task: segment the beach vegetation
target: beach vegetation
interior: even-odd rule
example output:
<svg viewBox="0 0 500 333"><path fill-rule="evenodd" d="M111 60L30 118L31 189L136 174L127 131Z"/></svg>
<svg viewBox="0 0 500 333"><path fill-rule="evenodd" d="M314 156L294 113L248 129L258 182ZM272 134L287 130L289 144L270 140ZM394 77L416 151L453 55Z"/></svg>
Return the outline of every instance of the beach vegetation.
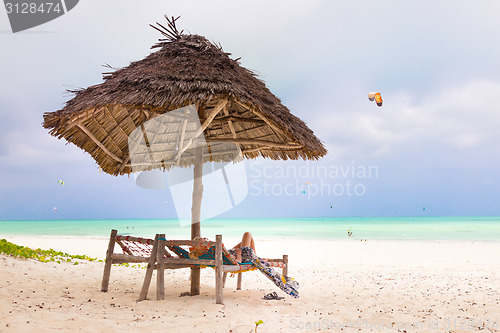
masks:
<svg viewBox="0 0 500 333"><path fill-rule="evenodd" d="M259 325L265 323L261 320L260 320L256 322L255 323L256 327L255 325L255 332L257 332L257 328Z"/></svg>
<svg viewBox="0 0 500 333"><path fill-rule="evenodd" d="M64 252L53 250L54 249L44 250L39 248L35 249L19 245L9 242L5 239L0 239L0 254L3 254L18 258L31 259L46 263L49 262L53 262L59 264L62 262L73 263L74 266L79 264L78 260L82 261L101 262L105 262L102 260L98 260L97 258L93 258L86 255L72 255ZM129 265L129 263L122 263L120 264L114 264L121 266L145 269L148 265L135 264L137 265Z"/></svg>
<svg viewBox="0 0 500 333"><path fill-rule="evenodd" d="M59 264L62 262L71 262L75 260L90 261L97 261L97 258L92 258L85 255L72 255L64 252L58 251L53 250L52 248L48 250L43 250L39 248L33 249L28 247L22 246L9 242L4 239L0 239L0 253L11 256L19 258L31 259L36 260L42 262L55 262ZM78 261L74 261L74 265L78 265Z"/></svg>

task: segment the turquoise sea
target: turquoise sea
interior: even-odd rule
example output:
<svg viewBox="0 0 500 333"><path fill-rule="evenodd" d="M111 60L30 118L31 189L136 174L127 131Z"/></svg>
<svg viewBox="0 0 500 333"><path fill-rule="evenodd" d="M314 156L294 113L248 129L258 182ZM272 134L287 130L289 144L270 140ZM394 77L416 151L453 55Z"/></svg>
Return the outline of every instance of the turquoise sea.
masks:
<svg viewBox="0 0 500 333"><path fill-rule="evenodd" d="M347 231L352 230L352 239L387 240L445 240L486 241L500 241L500 217L394 217L392 218L249 218L227 219L213 219L202 222L202 236L210 238L214 238L216 234L221 234L227 237L239 237L244 231L249 231L257 238L310 238L349 239ZM119 233L152 238L157 233L163 233L172 238L185 238L190 236L190 225L181 227L177 219L153 220L74 220L0 221L0 238L7 236L67 236L108 237L111 229L117 229Z"/></svg>

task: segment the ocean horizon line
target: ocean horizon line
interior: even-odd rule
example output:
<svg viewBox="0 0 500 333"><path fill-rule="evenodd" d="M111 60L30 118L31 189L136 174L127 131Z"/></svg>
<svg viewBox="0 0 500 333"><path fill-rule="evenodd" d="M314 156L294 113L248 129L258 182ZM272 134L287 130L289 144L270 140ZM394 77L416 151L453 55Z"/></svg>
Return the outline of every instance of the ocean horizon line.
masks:
<svg viewBox="0 0 500 333"><path fill-rule="evenodd" d="M490 215L433 215L431 216L343 216L311 217L307 216L299 217L295 216L291 217L225 217L205 219L202 221L228 220L261 219L271 220L292 219L327 219L331 220L336 219L437 219L467 219L471 218L486 219L499 219L500 223L500 216ZM179 221L178 218L169 217L167 218L71 218L49 219L0 219L0 222L11 222L18 221L20 222L25 221L29 222L36 221L43 221L47 222L52 221L136 221L140 220L147 221L155 221L172 220Z"/></svg>
<svg viewBox="0 0 500 333"><path fill-rule="evenodd" d="M481 240L500 241L500 217L480 217L476 216L468 217L448 217L332 217L318 218L304 217L285 218L281 217L265 218L220 218L201 221L202 234L206 237L213 237L217 234L221 234L231 237L240 237L244 232L249 231L257 238L320 238L343 239L349 238L356 239L382 239L409 240L413 239L428 240ZM121 233L125 233L142 237L150 237L158 233L165 233L173 237L186 237L192 221L183 222L176 219L109 219L87 220L61 220L8 220L0 221L0 235L34 236L67 235L94 236L104 237L109 235L111 229L116 229Z"/></svg>

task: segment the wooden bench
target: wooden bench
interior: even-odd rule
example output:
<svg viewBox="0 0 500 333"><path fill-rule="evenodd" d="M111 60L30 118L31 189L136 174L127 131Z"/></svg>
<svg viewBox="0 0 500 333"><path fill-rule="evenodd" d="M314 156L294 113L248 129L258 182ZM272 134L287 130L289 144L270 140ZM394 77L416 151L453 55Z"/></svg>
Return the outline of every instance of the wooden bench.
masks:
<svg viewBox="0 0 500 333"><path fill-rule="evenodd" d="M214 267L215 273L216 304L223 304L223 290L227 273L238 273L237 290L241 289L243 272L256 269L251 263L238 263L229 253L222 243L222 236L217 234L215 242L203 240L166 240L164 234L157 234L154 239L150 239L131 236L118 235L116 230L112 230L107 250L101 290L103 293L108 291L109 282L112 264L127 263L147 263L145 276L138 301L146 299L152 276L153 270L157 269L157 293L156 297L159 301L164 299L164 270L192 267ZM264 259L275 267L283 268L283 276L288 274L288 256L284 255L279 259ZM188 247L197 247L207 249L202 255L193 258ZM123 253L114 253L115 244L119 245Z"/></svg>

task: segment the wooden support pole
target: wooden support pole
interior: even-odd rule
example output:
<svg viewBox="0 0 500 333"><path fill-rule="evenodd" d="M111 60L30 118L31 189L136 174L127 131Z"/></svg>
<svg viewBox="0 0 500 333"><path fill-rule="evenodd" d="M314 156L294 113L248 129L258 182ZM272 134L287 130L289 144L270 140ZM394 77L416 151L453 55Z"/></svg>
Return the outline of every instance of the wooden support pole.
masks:
<svg viewBox="0 0 500 333"><path fill-rule="evenodd" d="M227 272L224 272L223 275L223 289L225 287L227 276Z"/></svg>
<svg viewBox="0 0 500 333"><path fill-rule="evenodd" d="M288 276L288 255L283 255L283 262L284 266L282 272L284 276Z"/></svg>
<svg viewBox="0 0 500 333"><path fill-rule="evenodd" d="M164 274L165 266L164 264L165 258L164 259L165 254L165 234L160 234L159 238L163 238L158 240L157 261L157 300L164 300Z"/></svg>
<svg viewBox="0 0 500 333"><path fill-rule="evenodd" d="M192 207L191 211L192 215L191 239L201 236L201 229L200 225L201 217L201 205L203 194L202 173L203 175L202 147L197 147L196 150L195 162L193 171L194 175L193 193L192 200Z"/></svg>
<svg viewBox="0 0 500 333"><path fill-rule="evenodd" d="M222 263L223 265L222 254L222 235L216 235L216 239L215 262L216 262L215 267L215 284L216 300L216 304L223 304L223 270Z"/></svg>
<svg viewBox="0 0 500 333"><path fill-rule="evenodd" d="M111 230L110 239L108 244L108 248L106 254L106 260L105 264L101 289L102 292L107 292L108 290L110 275L111 268L112 264L112 255L114 251L115 242L116 240L117 230L112 229L114 230Z"/></svg>
<svg viewBox="0 0 500 333"><path fill-rule="evenodd" d="M150 258L149 257L148 265L146 271L145 278L143 284L138 301L141 301L146 299L153 272L155 264L157 258L158 244L158 240L159 236L160 235L156 234Z"/></svg>
<svg viewBox="0 0 500 333"><path fill-rule="evenodd" d="M241 290L242 280L242 273L238 273L237 280L237 288L235 289L240 290Z"/></svg>
<svg viewBox="0 0 500 333"><path fill-rule="evenodd" d="M192 203L192 208L191 212L192 214L191 239L201 236L201 229L200 225L201 217L201 205L203 193L202 175L203 171L203 165L202 154L203 152L202 147L198 147L195 149L196 157L195 155L194 171L194 179ZM192 267L191 270L191 296L198 295L200 294L200 267Z"/></svg>

